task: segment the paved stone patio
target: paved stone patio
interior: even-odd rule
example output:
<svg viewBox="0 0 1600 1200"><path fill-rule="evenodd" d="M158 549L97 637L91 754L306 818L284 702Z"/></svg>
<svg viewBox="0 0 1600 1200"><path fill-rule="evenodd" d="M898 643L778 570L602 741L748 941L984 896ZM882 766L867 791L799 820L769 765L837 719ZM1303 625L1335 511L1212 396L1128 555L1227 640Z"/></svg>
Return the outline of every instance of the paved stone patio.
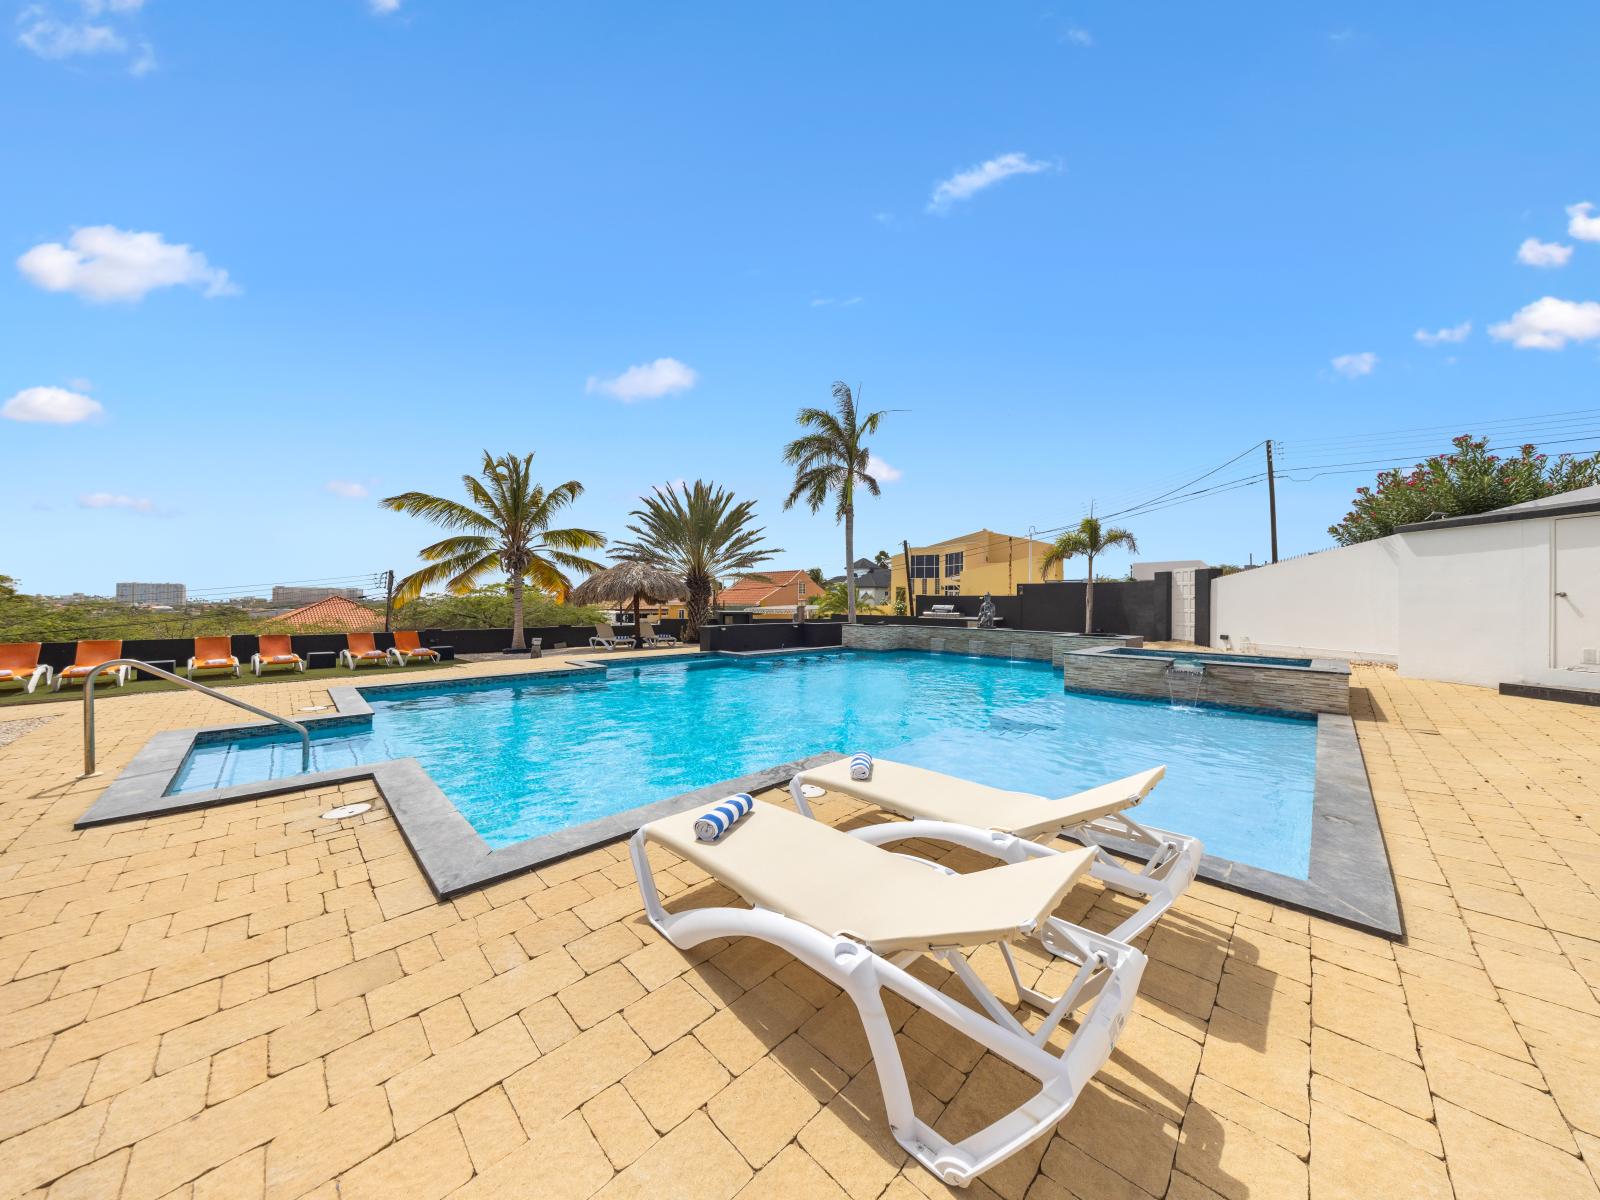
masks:
<svg viewBox="0 0 1600 1200"><path fill-rule="evenodd" d="M378 795L365 783L84 831L70 829L106 779L80 780L79 712L64 706L0 712L0 722L51 717L0 748L0 1198L447 1197L922 1197L947 1192L892 1143L853 1008L808 969L755 942L717 943L684 957L645 925L623 846L606 847L439 906L379 801L364 818L326 823L322 810ZM1400 888L1409 937L1395 944L1200 883L1145 941L1152 963L1118 1051L1058 1130L968 1190L1015 1200L1288 1197L1600 1197L1600 830L1600 710L1518 699L1358 667L1353 707ZM989 1119L1019 1086L1014 1073L931 1020L897 1011L922 1115L957 1137ZM121 697L99 706L100 754L109 777L157 730L232 721L236 709L187 693ZM699 874L663 856L656 877L680 905L720 899ZM240 693L278 712L327 701L317 685L286 682ZM1062 914L1109 928L1126 901L1084 887ZM848 822L857 810L829 799L825 816ZM458 669L475 676L509 668L484 663ZM1062 970L1024 955L1035 974Z"/></svg>

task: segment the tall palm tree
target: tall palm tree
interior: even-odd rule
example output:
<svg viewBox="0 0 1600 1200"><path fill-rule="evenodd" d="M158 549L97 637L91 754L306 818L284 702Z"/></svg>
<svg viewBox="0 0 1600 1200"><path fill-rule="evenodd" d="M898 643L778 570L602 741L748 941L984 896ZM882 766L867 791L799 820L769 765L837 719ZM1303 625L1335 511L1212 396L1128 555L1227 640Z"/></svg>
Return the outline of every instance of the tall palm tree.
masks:
<svg viewBox="0 0 1600 1200"><path fill-rule="evenodd" d="M532 454L495 456L484 450L481 475L462 475L468 504L415 490L382 499L385 508L424 518L454 533L418 552L428 565L401 580L396 586L395 603L401 606L428 588L444 584L452 594L470 593L488 572L504 572L512 594L512 650L526 649L523 626L524 583L563 597L573 585L565 571L593 572L600 564L581 555L581 551L602 549L606 539L600 531L577 528L550 529L554 516L584 493L582 484L574 480L546 489L532 480Z"/></svg>
<svg viewBox="0 0 1600 1200"><path fill-rule="evenodd" d="M1041 571L1041 578L1055 565L1080 555L1087 559L1087 572L1085 633L1093 633L1094 561L1096 556L1113 547L1122 547L1137 554L1137 546L1134 534L1124 529L1115 527L1105 528L1099 519L1091 515L1083 519L1076 528L1063 533L1054 543L1044 559Z"/></svg>
<svg viewBox="0 0 1600 1200"><path fill-rule="evenodd" d="M642 498L643 507L630 513L639 523L626 526L635 540L613 544L613 556L650 563L681 576L686 583L687 619L684 640L696 639L709 614L713 595L723 579L751 575L755 568L782 550L761 545L764 529L750 527L754 516L754 501L735 502L733 494L712 483L697 481L691 484L653 488L653 495Z"/></svg>
<svg viewBox="0 0 1600 1200"><path fill-rule="evenodd" d="M786 445L783 459L795 468L794 485L784 504L786 511L802 498L814 514L833 495L836 517L845 527L845 573L848 622L855 623L857 613L853 542L856 486L864 487L873 497L880 494L879 482L869 471L870 453L864 439L875 434L885 413L879 410L862 416L857 410L857 401L847 384L836 380L832 386L833 410L810 407L799 410L795 421L808 432Z"/></svg>

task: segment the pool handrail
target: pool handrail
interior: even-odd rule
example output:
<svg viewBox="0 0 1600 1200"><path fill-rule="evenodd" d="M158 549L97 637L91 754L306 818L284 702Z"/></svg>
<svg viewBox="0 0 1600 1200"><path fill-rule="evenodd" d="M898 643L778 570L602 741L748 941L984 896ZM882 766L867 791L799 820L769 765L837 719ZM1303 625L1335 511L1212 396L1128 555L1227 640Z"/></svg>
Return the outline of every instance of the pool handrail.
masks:
<svg viewBox="0 0 1600 1200"><path fill-rule="evenodd" d="M310 733L303 724L229 696L216 689L134 658L118 658L98 665L96 671L86 678L84 685L84 771L80 779L97 775L94 712L93 705L95 680L108 668L131 667L192 689L286 727L298 734L301 740L302 760L301 774L310 771Z"/></svg>

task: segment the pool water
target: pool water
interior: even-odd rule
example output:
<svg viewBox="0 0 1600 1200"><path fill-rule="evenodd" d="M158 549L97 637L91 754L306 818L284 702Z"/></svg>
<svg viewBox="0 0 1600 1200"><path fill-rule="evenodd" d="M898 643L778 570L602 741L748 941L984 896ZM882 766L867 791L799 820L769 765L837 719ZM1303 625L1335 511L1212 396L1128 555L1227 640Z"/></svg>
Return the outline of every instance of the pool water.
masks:
<svg viewBox="0 0 1600 1200"><path fill-rule="evenodd" d="M1146 700L1066 694L1059 673L1046 664L917 652L832 652L733 659L708 657L613 669L600 676L525 677L370 689L371 723L322 727L313 734L313 770L323 770L414 756L488 844L500 847L820 752L861 750L1006 788L1059 797L1160 763L1168 775L1135 813L1142 822L1200 836L1210 853L1302 879L1308 875L1316 732L1313 721ZM197 742L169 791L181 793L288 776L299 770L299 739L275 735Z"/></svg>

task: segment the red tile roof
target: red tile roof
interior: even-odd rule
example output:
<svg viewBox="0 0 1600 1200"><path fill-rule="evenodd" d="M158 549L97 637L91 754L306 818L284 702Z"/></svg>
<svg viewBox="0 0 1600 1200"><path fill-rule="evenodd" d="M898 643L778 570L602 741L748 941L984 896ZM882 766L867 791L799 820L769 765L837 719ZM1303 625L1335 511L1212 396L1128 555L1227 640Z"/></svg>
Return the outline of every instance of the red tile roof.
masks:
<svg viewBox="0 0 1600 1200"><path fill-rule="evenodd" d="M807 577L807 572L803 570L776 570L766 569L759 572L765 578L761 580L750 579L740 580L717 594L717 605L724 607L758 607L773 593L790 585L798 578Z"/></svg>
<svg viewBox="0 0 1600 1200"><path fill-rule="evenodd" d="M382 614L372 609L338 596L331 596L271 618L272 625L303 629L326 629L359 632L376 631L382 629Z"/></svg>

